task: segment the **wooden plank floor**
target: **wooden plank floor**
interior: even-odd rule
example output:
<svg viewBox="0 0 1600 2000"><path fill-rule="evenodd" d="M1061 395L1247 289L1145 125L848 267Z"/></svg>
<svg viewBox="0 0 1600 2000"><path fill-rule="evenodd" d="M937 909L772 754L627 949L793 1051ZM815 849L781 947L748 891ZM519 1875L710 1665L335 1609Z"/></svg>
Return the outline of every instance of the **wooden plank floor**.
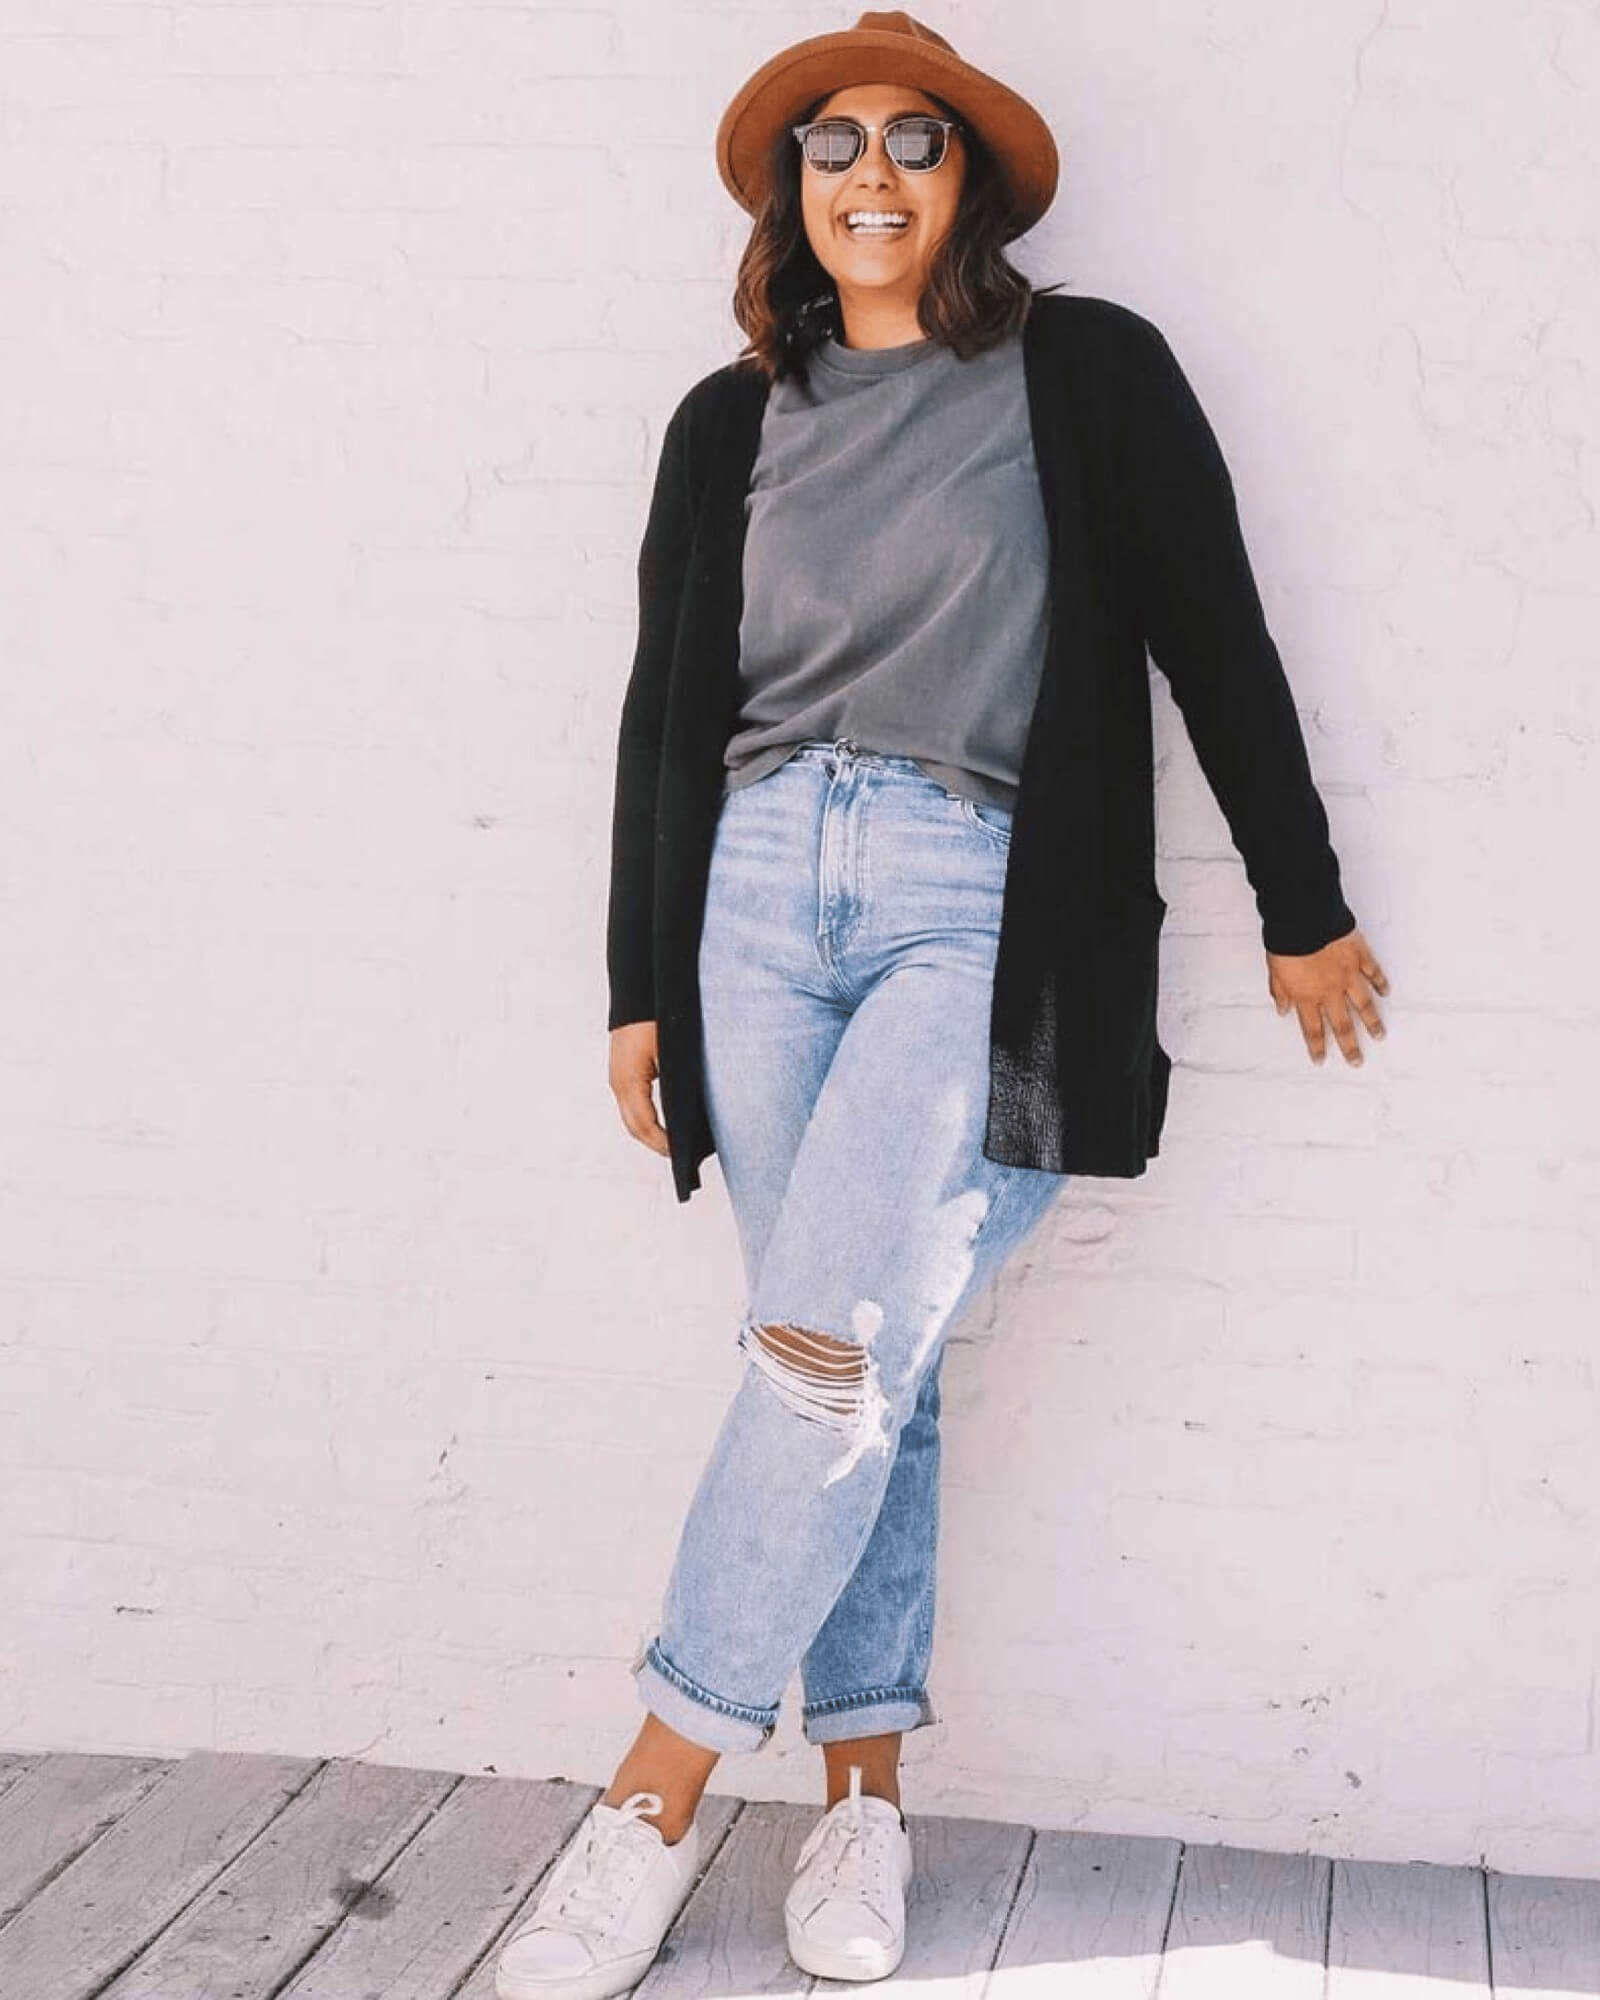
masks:
<svg viewBox="0 0 1600 2000"><path fill-rule="evenodd" d="M77 1754L0 1755L0 2000L466 2000L492 2000L494 1955L600 1788L305 1758L197 1753L178 1760ZM1600 1881L1522 1877L1469 1867L1350 1862L1164 1839L1034 1830L1023 1824L909 1814L916 1858L905 1961L886 1987L953 2000L1448 2000L1600 1996ZM780 1906L794 1858L819 1808L746 1802L710 1793L702 1804L703 1871L643 1983L640 2000L716 2000L854 1989L800 1973L785 1951Z"/></svg>

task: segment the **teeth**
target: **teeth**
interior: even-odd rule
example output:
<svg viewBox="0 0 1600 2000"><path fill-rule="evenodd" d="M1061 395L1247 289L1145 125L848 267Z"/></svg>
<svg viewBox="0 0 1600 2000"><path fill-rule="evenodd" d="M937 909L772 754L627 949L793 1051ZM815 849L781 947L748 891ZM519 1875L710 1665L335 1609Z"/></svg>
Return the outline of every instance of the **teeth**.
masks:
<svg viewBox="0 0 1600 2000"><path fill-rule="evenodd" d="M908 225L909 217L901 212L855 211L847 214L844 219L848 228L877 229Z"/></svg>

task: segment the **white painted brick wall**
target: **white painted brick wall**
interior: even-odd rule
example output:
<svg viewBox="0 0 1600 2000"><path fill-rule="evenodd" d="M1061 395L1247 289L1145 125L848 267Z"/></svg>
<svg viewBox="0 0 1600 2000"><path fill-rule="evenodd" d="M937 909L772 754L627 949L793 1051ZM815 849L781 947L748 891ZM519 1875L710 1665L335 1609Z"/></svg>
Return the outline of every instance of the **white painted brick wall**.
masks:
<svg viewBox="0 0 1600 2000"><path fill-rule="evenodd" d="M0 1485L4 1520L0 1743L171 1753L206 1744L604 1779L638 1719L627 1664L736 1373L739 1255L716 1169L688 1208L620 1126L605 1084L603 921L615 722L633 639L633 565L664 419L688 383L738 349L727 298L746 223L715 181L710 138L727 96L781 42L854 19L854 6L312 4L10 0L0 16L0 651L0 908ZM1063 193L1018 261L1145 311L1166 329L1219 428L1358 914L1393 979L1388 1038L1360 1071L1310 1067L1295 1024L1271 1010L1249 889L1162 682L1156 684L1171 1110L1164 1153L1139 1182L1082 1181L964 1327L947 1360L947 1490L934 1727L907 1741L915 1806L1349 1854L1600 1874L1597 1741L1596 1078L1596 144L1600 22L1585 0L1009 7L971 0L930 17L961 49L1034 93L1062 139ZM816 1797L819 1775L792 1708L766 1754L726 1762L716 1781L757 1796Z"/></svg>

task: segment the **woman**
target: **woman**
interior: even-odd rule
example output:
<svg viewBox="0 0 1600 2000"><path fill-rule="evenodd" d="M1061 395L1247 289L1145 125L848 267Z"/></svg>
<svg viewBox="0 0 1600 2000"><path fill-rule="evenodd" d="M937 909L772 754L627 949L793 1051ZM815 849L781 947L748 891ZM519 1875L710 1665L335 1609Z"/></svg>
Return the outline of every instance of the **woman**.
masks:
<svg viewBox="0 0 1600 2000"><path fill-rule="evenodd" d="M628 1132L672 1160L680 1200L715 1149L737 1220L750 1294L737 1339L748 1364L691 1503L657 1630L632 1662L645 1723L496 1967L501 2000L600 2000L637 1982L658 1948L701 1860L694 1811L719 1755L766 1743L791 1674L802 1673L804 1735L823 1749L827 1806L801 1848L783 1911L791 1956L819 1976L874 1980L900 1963L911 1850L897 1789L901 1735L928 1723L938 1498L939 1367L945 1330L1041 1221L1073 1171L1134 1175L1157 1148L1169 1062L1154 1033L1156 932L1146 641L1169 678L1258 893L1272 995L1322 1059L1325 1013L1349 1062L1360 1062L1351 1014L1382 1033L1371 991L1388 987L1345 902L1289 693L1259 610L1216 442L1159 333L1123 307L1035 292L1001 254L1053 198L1057 154L1039 114L904 13L882 13L779 53L733 99L717 133L723 180L756 219L735 293L746 353L693 387L669 423L640 560L641 631L620 730L609 926L611 1081Z"/></svg>

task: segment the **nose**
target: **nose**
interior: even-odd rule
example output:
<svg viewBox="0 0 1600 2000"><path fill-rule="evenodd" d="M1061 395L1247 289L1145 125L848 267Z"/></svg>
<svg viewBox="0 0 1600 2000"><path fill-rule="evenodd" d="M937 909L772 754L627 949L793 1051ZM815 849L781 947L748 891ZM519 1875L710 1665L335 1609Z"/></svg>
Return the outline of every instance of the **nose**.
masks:
<svg viewBox="0 0 1600 2000"><path fill-rule="evenodd" d="M870 185L883 186L893 179L895 170L886 150L884 135L881 130L872 129L867 132L865 145L856 166L854 180Z"/></svg>

